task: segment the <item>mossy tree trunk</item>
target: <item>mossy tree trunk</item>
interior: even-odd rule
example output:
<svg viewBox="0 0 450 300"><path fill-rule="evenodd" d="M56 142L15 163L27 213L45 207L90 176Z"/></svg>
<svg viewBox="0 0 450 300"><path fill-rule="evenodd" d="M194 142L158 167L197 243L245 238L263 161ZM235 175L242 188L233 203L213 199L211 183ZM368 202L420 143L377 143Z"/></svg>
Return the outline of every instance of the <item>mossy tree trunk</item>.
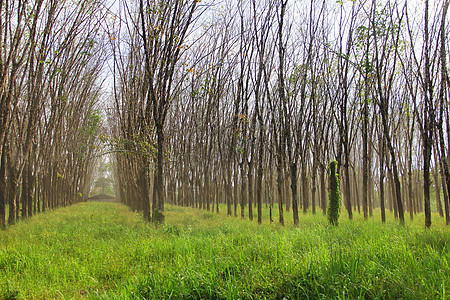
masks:
<svg viewBox="0 0 450 300"><path fill-rule="evenodd" d="M328 203L327 214L329 223L334 226L338 226L340 210L340 201L339 176L338 171L337 173L338 164L336 160L331 160L328 167L329 183L329 190Z"/></svg>

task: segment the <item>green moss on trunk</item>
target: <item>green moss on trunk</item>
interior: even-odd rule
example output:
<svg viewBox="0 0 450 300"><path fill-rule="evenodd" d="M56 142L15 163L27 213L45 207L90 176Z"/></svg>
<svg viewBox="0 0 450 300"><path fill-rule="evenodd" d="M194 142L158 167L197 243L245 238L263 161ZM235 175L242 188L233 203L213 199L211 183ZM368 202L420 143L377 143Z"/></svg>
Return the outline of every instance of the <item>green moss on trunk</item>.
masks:
<svg viewBox="0 0 450 300"><path fill-rule="evenodd" d="M328 203L327 214L330 225L338 226L338 223L340 211L340 202L339 179L339 175L337 172L337 160L331 160L328 167L329 179L329 190Z"/></svg>

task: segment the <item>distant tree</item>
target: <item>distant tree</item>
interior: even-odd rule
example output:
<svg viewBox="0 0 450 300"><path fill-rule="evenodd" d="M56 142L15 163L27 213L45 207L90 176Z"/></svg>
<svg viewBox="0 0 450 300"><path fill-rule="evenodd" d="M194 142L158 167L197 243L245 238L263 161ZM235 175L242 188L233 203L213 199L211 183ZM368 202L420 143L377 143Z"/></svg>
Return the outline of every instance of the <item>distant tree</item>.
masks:
<svg viewBox="0 0 450 300"><path fill-rule="evenodd" d="M106 194L111 195L113 190L113 183L111 179L107 177L99 177L94 184L95 188L99 190L101 194Z"/></svg>

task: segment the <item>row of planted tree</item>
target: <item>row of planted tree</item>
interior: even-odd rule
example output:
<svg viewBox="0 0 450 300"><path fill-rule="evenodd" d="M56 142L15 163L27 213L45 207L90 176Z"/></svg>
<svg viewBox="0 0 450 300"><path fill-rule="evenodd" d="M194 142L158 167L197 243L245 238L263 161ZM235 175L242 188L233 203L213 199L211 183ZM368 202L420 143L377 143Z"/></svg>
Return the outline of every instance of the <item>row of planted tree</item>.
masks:
<svg viewBox="0 0 450 300"><path fill-rule="evenodd" d="M22 0L1 2L0 7L0 221L2 226L45 209L66 205L86 198L90 188L100 144L108 142L115 166L116 194L134 209L143 210L145 218L163 222L164 202L218 210L220 203L226 203L227 214L253 217L253 207L260 222L262 206L276 207L280 222L284 223L284 209L293 212L294 224L298 223L299 209L325 210L328 188L326 183L327 162L335 158L338 162L344 205L351 219L355 208L368 217L374 207L379 207L384 221L386 206L403 222L405 213L425 212L427 227L431 224L431 202L435 203L437 211L449 221L449 96L447 22L448 1L411 3L404 1L325 1L250 0L244 1L145 1L112 3L97 1ZM109 61L111 66L113 94L107 111L109 135L103 135L100 108L102 73Z"/></svg>
<svg viewBox="0 0 450 300"><path fill-rule="evenodd" d="M102 95L99 83L102 67L105 62L106 48L101 44L102 20L105 15L104 7L98 2L94 1L20 0L9 1L2 0L0 4L0 146L0 227L5 227L7 223L12 224L20 217L25 218L41 211L71 204L86 198L90 188L97 149L102 118L97 106Z"/></svg>
<svg viewBox="0 0 450 300"><path fill-rule="evenodd" d="M164 223L164 202L191 206L218 211L220 203L225 203L228 215L262 219L262 206L276 208L279 221L284 224L284 210L292 211L294 225L299 223L299 210L325 211L328 196L327 177L327 162L336 158L340 175L343 204L350 220L356 210L368 218L375 207L380 207L382 221L388 209L403 223L405 212L413 219L415 213L424 212L427 227L431 226L431 210L436 209L449 223L449 102L447 1L378 1L374 0L336 1L317 0L301 1L276 0L214 1L140 1L132 3L121 1L116 8L117 17L111 26L111 45L114 57L114 95L108 117L116 181L116 194L134 210L142 210L146 219Z"/></svg>

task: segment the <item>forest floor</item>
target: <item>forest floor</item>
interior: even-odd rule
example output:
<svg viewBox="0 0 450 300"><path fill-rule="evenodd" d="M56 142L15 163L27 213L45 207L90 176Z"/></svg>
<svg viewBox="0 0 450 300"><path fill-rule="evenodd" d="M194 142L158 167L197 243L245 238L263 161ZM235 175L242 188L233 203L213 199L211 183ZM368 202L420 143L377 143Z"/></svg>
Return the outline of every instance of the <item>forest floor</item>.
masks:
<svg viewBox="0 0 450 300"><path fill-rule="evenodd" d="M144 222L141 215L120 204L99 202L86 202L44 213L19 223L0 232L0 299L85 299L283 299L355 299L450 299L450 229L435 214L431 231L424 229L423 216L418 216L416 221L401 227L390 215L386 224L381 223L378 215L365 222L358 214L352 222L343 217L338 228L328 226L325 216L308 214L300 216L300 225L297 229L290 224L283 228L276 222L269 224L267 214L263 224L224 215L224 206L220 215L190 208L166 205L166 225L158 226ZM292 219L288 213L285 218Z"/></svg>

